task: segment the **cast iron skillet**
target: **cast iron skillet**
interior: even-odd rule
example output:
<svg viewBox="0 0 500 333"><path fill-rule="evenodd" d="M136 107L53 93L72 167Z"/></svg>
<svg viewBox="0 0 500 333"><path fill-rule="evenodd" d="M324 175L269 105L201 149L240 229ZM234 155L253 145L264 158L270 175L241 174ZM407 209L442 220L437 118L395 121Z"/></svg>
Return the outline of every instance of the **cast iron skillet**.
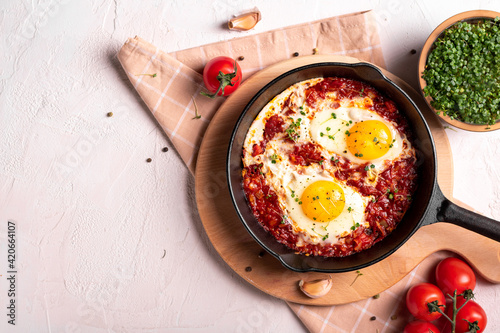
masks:
<svg viewBox="0 0 500 333"><path fill-rule="evenodd" d="M250 101L243 111L236 124L230 141L227 159L227 173L229 189L233 203L239 217L250 234L264 249L281 261L284 266L294 271L301 272L313 271L320 272L342 272L356 270L373 264L389 256L401 246L422 226L441 221L453 223L500 242L500 223L457 206L445 198L437 183L437 166L436 151L430 129L416 105L403 90L390 80L375 66L365 63L352 64L333 62L327 62L308 65L294 69L281 75L262 88ZM242 169L242 149L245 136L254 119L264 106L275 96L293 84L311 78L333 76L349 78L366 82L393 100L406 116L416 139L414 143L419 152L417 156L419 171L418 187L410 207L403 219L392 233L371 248L350 256L341 258L331 258L300 255L280 243L270 234L265 231L254 216L248 204L243 190L241 173Z"/></svg>

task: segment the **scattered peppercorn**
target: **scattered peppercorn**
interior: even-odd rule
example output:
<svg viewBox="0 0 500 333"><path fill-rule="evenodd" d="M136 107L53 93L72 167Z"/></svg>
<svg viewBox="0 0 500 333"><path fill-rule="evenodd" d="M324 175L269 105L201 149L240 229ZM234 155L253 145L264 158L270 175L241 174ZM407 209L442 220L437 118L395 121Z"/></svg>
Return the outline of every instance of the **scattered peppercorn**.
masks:
<svg viewBox="0 0 500 333"><path fill-rule="evenodd" d="M299 54L300 53L296 52L294 53L293 54L294 58L295 57L299 56Z"/></svg>
<svg viewBox="0 0 500 333"><path fill-rule="evenodd" d="M164 152L168 152L169 148L167 147L165 147L161 150Z"/></svg>
<svg viewBox="0 0 500 333"><path fill-rule="evenodd" d="M252 271L252 267L249 266L245 268L246 273L247 272L251 272Z"/></svg>
<svg viewBox="0 0 500 333"><path fill-rule="evenodd" d="M370 321L375 321L376 320L376 316L372 316L371 318L370 316Z"/></svg>
<svg viewBox="0 0 500 333"><path fill-rule="evenodd" d="M413 48L410 52L412 55L417 53L418 52L414 49Z"/></svg>
<svg viewBox="0 0 500 333"><path fill-rule="evenodd" d="M245 59L244 56L239 56L238 60L241 61Z"/></svg>
<svg viewBox="0 0 500 333"><path fill-rule="evenodd" d="M377 299L380 298L380 294L377 294L373 296L373 299Z"/></svg>
<svg viewBox="0 0 500 333"><path fill-rule="evenodd" d="M319 48L314 48L313 51L313 55L317 54L319 50L317 49Z"/></svg>
<svg viewBox="0 0 500 333"><path fill-rule="evenodd" d="M108 117L112 117L113 116L113 112L108 112L107 115Z"/></svg>
<svg viewBox="0 0 500 333"><path fill-rule="evenodd" d="M152 162L152 160L153 159L149 158L145 161L148 163Z"/></svg>
<svg viewBox="0 0 500 333"><path fill-rule="evenodd" d="M263 251L261 251L258 256L260 258L262 258L265 254L265 252Z"/></svg>

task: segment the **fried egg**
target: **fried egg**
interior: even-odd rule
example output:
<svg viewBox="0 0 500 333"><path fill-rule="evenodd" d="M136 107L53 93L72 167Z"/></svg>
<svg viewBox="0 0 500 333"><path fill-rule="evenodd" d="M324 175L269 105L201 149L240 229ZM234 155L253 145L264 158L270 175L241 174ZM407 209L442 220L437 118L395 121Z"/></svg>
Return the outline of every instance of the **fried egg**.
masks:
<svg viewBox="0 0 500 333"><path fill-rule="evenodd" d="M301 175L293 172L292 179L285 186L286 197L285 202L286 210L291 221L294 231L306 234L310 239L311 243L315 244L323 242L332 243L338 242L339 238L347 236L356 228L365 223L364 213L368 198L362 197L356 190L329 176L324 173L316 173L312 175Z"/></svg>
<svg viewBox="0 0 500 333"><path fill-rule="evenodd" d="M315 113L310 125L310 135L312 139L330 152L340 155L357 164L372 163L375 167L380 168L385 160L395 160L402 152L404 139L392 124L374 112L367 109L363 109L356 107L340 107L336 109L325 108Z"/></svg>

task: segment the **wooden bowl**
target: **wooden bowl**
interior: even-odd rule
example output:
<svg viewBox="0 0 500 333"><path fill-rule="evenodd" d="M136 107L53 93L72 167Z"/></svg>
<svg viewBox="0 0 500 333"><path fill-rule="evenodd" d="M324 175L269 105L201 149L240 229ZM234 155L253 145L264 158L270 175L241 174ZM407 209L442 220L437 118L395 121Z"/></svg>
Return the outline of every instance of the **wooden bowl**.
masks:
<svg viewBox="0 0 500 333"><path fill-rule="evenodd" d="M464 130L479 132L485 132L500 129L500 121L498 121L493 125L482 124L482 125L467 123L456 119L452 119L432 107L431 103L432 99L430 96L425 96L423 90L426 85L426 81L421 77L425 68L429 54L432 51L434 43L441 35L444 31L460 21L472 22L487 19L493 19L498 16L500 16L499 12L484 10L474 10L461 13L453 16L441 23L430 35L424 45L420 55L418 68L419 78L420 90L430 108L436 112L439 112L438 116L449 124Z"/></svg>

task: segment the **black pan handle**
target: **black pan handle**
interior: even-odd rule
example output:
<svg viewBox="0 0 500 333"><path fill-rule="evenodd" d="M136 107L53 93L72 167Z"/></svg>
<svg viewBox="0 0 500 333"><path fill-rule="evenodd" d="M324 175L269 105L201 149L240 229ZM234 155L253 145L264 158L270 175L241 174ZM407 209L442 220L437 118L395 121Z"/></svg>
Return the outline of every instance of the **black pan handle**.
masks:
<svg viewBox="0 0 500 333"><path fill-rule="evenodd" d="M429 206L429 210L423 221L423 225L438 222L445 222L454 224L480 234L496 241L500 243L500 222L482 215L476 213L461 207L448 200L444 195L437 184Z"/></svg>

